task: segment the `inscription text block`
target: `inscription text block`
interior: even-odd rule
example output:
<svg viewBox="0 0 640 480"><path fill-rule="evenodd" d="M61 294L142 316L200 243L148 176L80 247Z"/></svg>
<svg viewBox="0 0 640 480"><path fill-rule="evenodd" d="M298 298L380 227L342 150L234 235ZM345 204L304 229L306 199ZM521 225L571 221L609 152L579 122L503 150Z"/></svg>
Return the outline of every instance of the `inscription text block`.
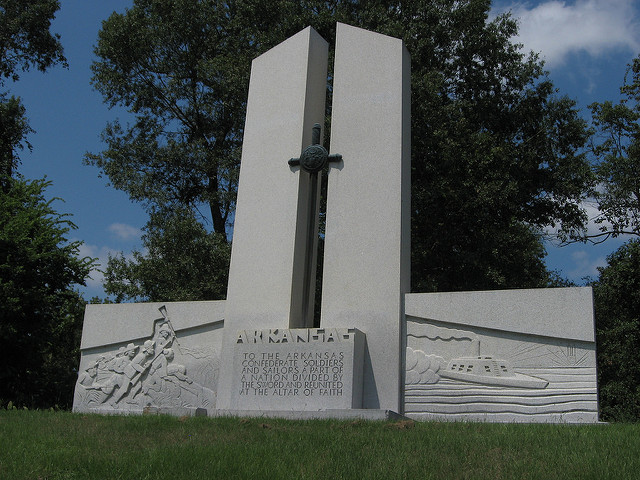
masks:
<svg viewBox="0 0 640 480"><path fill-rule="evenodd" d="M290 329L244 330L238 332L234 351L232 405L237 410L316 410L360 408L362 400L362 370L365 336L360 330L349 328Z"/></svg>

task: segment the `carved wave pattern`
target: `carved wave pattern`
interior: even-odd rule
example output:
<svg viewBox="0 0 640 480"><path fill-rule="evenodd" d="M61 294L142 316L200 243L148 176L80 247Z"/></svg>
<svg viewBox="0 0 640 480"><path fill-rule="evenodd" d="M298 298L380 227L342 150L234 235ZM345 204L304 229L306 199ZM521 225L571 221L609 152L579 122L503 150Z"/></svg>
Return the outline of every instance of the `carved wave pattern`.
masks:
<svg viewBox="0 0 640 480"><path fill-rule="evenodd" d="M597 389L595 367L559 367L555 368L517 368L518 373L548 380L549 384L545 389L513 388L486 385L443 378L432 384L414 384L405 386L405 414L416 419L510 421L537 422L552 422L597 421Z"/></svg>

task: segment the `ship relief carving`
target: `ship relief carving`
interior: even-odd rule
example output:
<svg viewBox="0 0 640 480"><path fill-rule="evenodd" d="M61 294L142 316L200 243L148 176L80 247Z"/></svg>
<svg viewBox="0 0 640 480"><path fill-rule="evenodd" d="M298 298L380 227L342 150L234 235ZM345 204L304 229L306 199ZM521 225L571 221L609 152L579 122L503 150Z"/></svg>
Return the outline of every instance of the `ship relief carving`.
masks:
<svg viewBox="0 0 640 480"><path fill-rule="evenodd" d="M491 386L541 389L546 388L549 382L537 377L515 371L510 360L500 356L483 354L481 352L479 336L469 331L424 325L421 334L417 336L433 347L440 343L461 343L467 345L464 354L450 357L448 361L442 356L437 354L426 354L423 350L407 347L405 360L406 376L406 384L410 385L425 384L436 384L442 379L446 379L461 382ZM525 345L524 350L532 351L533 345Z"/></svg>
<svg viewBox="0 0 640 480"><path fill-rule="evenodd" d="M163 317L153 320L153 334L150 338L120 346L117 350L101 354L79 373L77 384L78 405L81 410L138 410L148 407L171 408L181 407L214 409L216 400L215 386L217 382L219 358L214 350L200 347L188 347L182 344L167 313L166 306L159 309Z"/></svg>
<svg viewBox="0 0 640 480"><path fill-rule="evenodd" d="M589 346L574 340L548 338L509 332L500 332L488 329L454 328L426 319L413 319L408 322L405 358L405 413L416 418L432 419L518 421L561 421L592 417L597 408L597 393L595 379L595 351Z"/></svg>
<svg viewBox="0 0 640 480"><path fill-rule="evenodd" d="M516 372L509 360L480 354L480 342L475 338L471 345L471 354L451 359L448 363L443 357L436 355L428 355L421 350L417 350L407 347L406 352L406 384L435 384L442 378L458 381L495 386L539 389L546 388L549 382L540 378Z"/></svg>

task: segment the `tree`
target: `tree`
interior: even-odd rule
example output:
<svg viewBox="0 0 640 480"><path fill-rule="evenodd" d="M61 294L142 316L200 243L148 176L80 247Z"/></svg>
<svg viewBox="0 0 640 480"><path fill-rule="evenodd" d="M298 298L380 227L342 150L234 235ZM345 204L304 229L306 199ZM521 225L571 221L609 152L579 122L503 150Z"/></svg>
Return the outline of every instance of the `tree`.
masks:
<svg viewBox="0 0 640 480"><path fill-rule="evenodd" d="M19 78L18 70L27 71L32 66L43 72L51 66L57 63L66 64L59 35L50 33L51 22L60 6L58 0L0 0L0 86L6 77L16 82Z"/></svg>
<svg viewBox="0 0 640 480"><path fill-rule="evenodd" d="M206 231L202 224L197 221L191 210L184 208L179 211L155 212L146 226L143 238L144 253L134 251L130 260L121 255L110 258L105 274L105 292L115 296L116 301L120 302L124 300L167 301L212 299L225 298L229 264L230 247L222 234Z"/></svg>
<svg viewBox="0 0 640 480"><path fill-rule="evenodd" d="M0 0L0 86L4 86L6 78L16 82L19 78L19 71L28 71L32 66L43 72L55 63L67 64L58 35L50 33L51 21L59 7L58 0ZM7 178L13 175L19 162L18 150L23 149L25 145L31 148L25 137L32 132L25 115L25 109L18 98L12 96L7 98L7 92L0 92L0 188L7 189Z"/></svg>
<svg viewBox="0 0 640 480"><path fill-rule="evenodd" d="M637 353L640 349L640 241L636 239L628 242L607 258L608 266L599 269L599 279L593 284L594 294L598 359L598 376L601 416L606 421L638 421L640 417L640 358Z"/></svg>
<svg viewBox="0 0 640 480"><path fill-rule="evenodd" d="M53 200L45 200L44 192L49 183L43 180L27 181L18 174L19 150L30 146L26 136L32 132L27 120L25 109L18 98L0 91L0 306L0 361L3 366L0 376L0 404L8 401L34 407L70 407L76 378L80 339L85 302L73 285L83 285L93 265L93 260L77 258L80 242L69 242L65 236L74 226L65 215L58 214L52 207ZM21 73L34 67L43 72L56 63L67 64L58 35L50 33L51 21L59 7L59 2L50 0L0 0L0 86L4 87L6 80L18 81Z"/></svg>
<svg viewBox="0 0 640 480"><path fill-rule="evenodd" d="M245 32L246 26L236 19L244 19L242 7L232 2L219 6L219 2L136 0L132 8L122 14L114 13L104 22L95 51L100 61L94 63L92 84L101 92L109 106L124 105L135 117L135 122L125 127L116 121L109 124L102 135L108 149L100 154L87 154L87 163L98 166L109 178L114 187L126 191L133 200L143 202L150 210L174 205L194 208L204 204L208 208L215 232L225 235L235 196L239 150L242 133L244 100L248 75L246 65L257 51Z"/></svg>
<svg viewBox="0 0 640 480"><path fill-rule="evenodd" d="M598 161L595 168L599 188L593 193L598 205L599 214L595 221L600 224L600 233L589 237L601 241L623 234L640 236L640 179L638 175L640 167L640 56L629 65L624 84L620 89L623 99L617 104L607 101L590 105L593 121L597 134L593 142L593 151Z"/></svg>
<svg viewBox="0 0 640 480"><path fill-rule="evenodd" d="M527 287L545 286L549 279L543 260L542 230L557 223L563 236L581 229L586 219L579 203L591 181L589 165L582 149L588 137L585 122L580 119L574 102L565 97L559 97L536 55L525 56L510 40L517 32L516 21L506 14L488 21L490 1L437 1L431 2L378 2L378 8L367 9L364 23L375 30L404 38L412 58L412 289L416 291Z"/></svg>
<svg viewBox="0 0 640 480"><path fill-rule="evenodd" d="M94 83L111 105L125 105L137 118L127 129L115 122L107 126L104 136L108 148L99 155L87 155L87 161L103 169L115 187L127 191L132 198L152 206L208 204L215 233L227 232L234 205L238 157L251 59L309 24L333 44L337 20L404 39L412 56L412 251L413 289L419 291L545 286L549 280L541 241L543 228L557 224L562 235L570 235L584 227L585 215L579 205L592 177L583 149L588 131L569 98L558 97L535 54L526 58L510 41L517 31L516 22L506 14L489 22L490 0L439 0L428 2L389 1L215 2L192 0L155 1L137 0L125 14L115 14L104 24L96 51L100 60L94 66Z"/></svg>
<svg viewBox="0 0 640 480"><path fill-rule="evenodd" d="M26 139L27 135L32 132L25 115L25 109L18 98L11 96L8 100L5 94L0 93L0 188L6 191L9 187L8 179L12 177L15 172L19 161L18 150L23 149L25 145L30 149L30 145Z"/></svg>
<svg viewBox="0 0 640 480"><path fill-rule="evenodd" d="M0 192L0 306L0 362L3 367L0 372L0 402L10 400L16 403L39 407L47 407L52 405L69 406L75 381L81 323L85 303L72 285L83 285L93 265L92 259L78 259L78 250L81 242L69 242L65 236L74 226L65 215L58 214L52 207L53 200L45 200L44 190L50 183L39 179L31 182L19 179L8 179L8 190Z"/></svg>
<svg viewBox="0 0 640 480"><path fill-rule="evenodd" d="M609 264L600 270L599 280L594 283L600 400L600 408L604 419L619 421L638 421L640 417L640 361L637 357L640 341L640 241L635 237L607 258ZM623 235L640 236L640 135L640 56L629 65L624 83L620 90L623 97L617 104L607 101L590 105L596 135L592 143L592 148L598 162L595 166L597 186L594 196L600 213L595 221L600 224L600 233L588 237L593 241L602 242L608 238Z"/></svg>

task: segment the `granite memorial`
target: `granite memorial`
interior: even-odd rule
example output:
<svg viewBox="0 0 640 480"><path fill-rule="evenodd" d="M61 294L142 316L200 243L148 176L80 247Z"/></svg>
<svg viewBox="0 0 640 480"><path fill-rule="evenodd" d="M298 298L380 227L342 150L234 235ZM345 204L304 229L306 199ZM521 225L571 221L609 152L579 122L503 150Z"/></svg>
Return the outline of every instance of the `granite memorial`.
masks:
<svg viewBox="0 0 640 480"><path fill-rule="evenodd" d="M104 413L164 412L179 415L278 415L305 418L325 416L383 418L398 414L417 419L546 422L596 422L598 414L593 309L590 289L582 288L422 294L409 292L410 266L410 58L401 40L338 23L336 39L330 150L322 148L329 44L309 27L252 61L227 297L225 301L87 305L83 330L79 374L74 396L74 410ZM320 328L313 328L320 174L328 169L328 184Z"/></svg>

